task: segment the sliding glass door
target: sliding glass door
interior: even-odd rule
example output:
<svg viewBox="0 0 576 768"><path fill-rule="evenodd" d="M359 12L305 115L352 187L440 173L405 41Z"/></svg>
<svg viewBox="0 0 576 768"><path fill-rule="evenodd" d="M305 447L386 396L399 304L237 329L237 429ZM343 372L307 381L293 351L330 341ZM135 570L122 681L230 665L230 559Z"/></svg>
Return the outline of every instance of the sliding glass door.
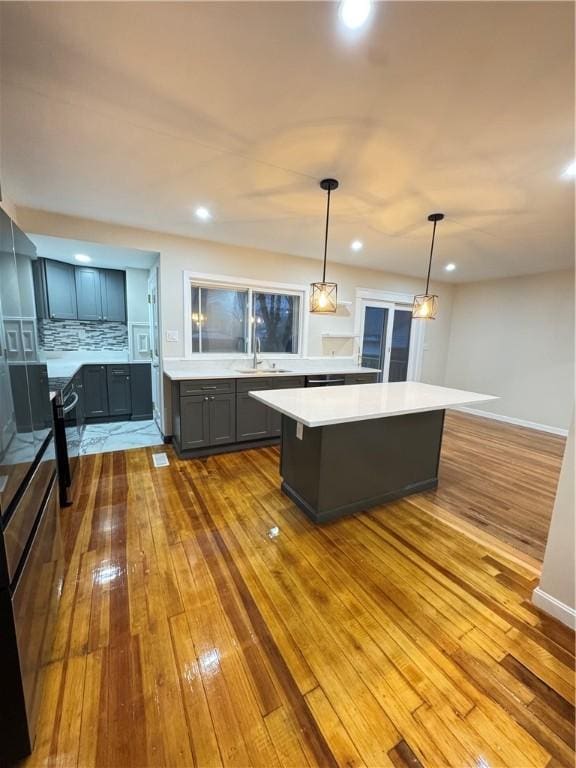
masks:
<svg viewBox="0 0 576 768"><path fill-rule="evenodd" d="M406 381L408 377L412 331L412 316L411 307L405 307L386 302L366 299L362 301L362 317L360 339L360 357L362 366L380 370L379 381L388 382Z"/></svg>

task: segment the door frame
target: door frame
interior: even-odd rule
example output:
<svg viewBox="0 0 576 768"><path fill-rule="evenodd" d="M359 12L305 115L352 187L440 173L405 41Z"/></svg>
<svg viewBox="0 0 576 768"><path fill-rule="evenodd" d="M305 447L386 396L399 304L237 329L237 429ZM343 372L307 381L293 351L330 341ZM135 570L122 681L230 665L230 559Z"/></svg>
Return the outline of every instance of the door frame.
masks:
<svg viewBox="0 0 576 768"><path fill-rule="evenodd" d="M355 329L354 334L358 344L358 360L361 360L362 344L362 334L364 322L364 307L372 305L388 309L389 313L386 332L385 367L382 378L386 382L389 374L390 358L394 309L411 310L413 302L413 295L409 294L362 288L357 288L355 304ZM425 323L413 320L411 326L409 355L407 373L407 381L421 381L425 333Z"/></svg>
<svg viewBox="0 0 576 768"><path fill-rule="evenodd" d="M153 404L153 418L163 435L163 402L161 360L160 311L159 313L159 266L156 265L149 269L147 286L148 296L148 322L150 346Z"/></svg>

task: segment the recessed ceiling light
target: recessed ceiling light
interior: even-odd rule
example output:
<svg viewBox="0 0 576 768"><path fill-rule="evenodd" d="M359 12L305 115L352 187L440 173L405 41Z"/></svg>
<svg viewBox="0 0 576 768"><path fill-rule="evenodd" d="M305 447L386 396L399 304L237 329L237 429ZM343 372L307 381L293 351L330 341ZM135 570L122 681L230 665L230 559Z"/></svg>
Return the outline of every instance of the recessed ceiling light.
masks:
<svg viewBox="0 0 576 768"><path fill-rule="evenodd" d="M83 254L75 254L74 257L77 261L81 262L86 263L91 261L91 257L87 255Z"/></svg>
<svg viewBox="0 0 576 768"><path fill-rule="evenodd" d="M455 270L456 269L456 265L453 263L449 263L445 266L445 270L450 272Z"/></svg>
<svg viewBox="0 0 576 768"><path fill-rule="evenodd" d="M208 220L212 218L210 211L204 206L196 207L195 214L199 219L204 221Z"/></svg>
<svg viewBox="0 0 576 768"><path fill-rule="evenodd" d="M362 241L358 240L354 240L351 244L350 248L354 251L359 251L363 248L363 244Z"/></svg>
<svg viewBox="0 0 576 768"><path fill-rule="evenodd" d="M566 168L562 175L565 177L573 178L576 177L576 161L574 161Z"/></svg>
<svg viewBox="0 0 576 768"><path fill-rule="evenodd" d="M358 29L367 21L371 11L372 4L371 0L342 0L339 10L340 17L344 25L350 29Z"/></svg>

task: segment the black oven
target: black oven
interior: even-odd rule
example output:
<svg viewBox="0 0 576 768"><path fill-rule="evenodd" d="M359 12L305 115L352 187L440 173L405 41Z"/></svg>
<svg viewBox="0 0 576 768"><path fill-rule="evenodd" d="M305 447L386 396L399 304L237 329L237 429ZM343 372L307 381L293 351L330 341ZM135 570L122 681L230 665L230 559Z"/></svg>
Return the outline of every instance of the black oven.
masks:
<svg viewBox="0 0 576 768"><path fill-rule="evenodd" d="M72 503L72 486L80 454L80 447L84 425L80 406L81 390L81 385L76 377L66 384L57 394L53 401L54 415L54 427L59 484L60 506L66 506Z"/></svg>

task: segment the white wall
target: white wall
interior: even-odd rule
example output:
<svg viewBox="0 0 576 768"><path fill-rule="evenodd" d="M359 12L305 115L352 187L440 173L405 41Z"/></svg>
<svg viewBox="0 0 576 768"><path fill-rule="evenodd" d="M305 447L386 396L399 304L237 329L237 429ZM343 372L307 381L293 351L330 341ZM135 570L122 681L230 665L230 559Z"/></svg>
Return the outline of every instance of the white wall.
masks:
<svg viewBox="0 0 576 768"><path fill-rule="evenodd" d="M33 210L18 208L19 224L25 231L160 252L160 290L163 357L182 357L184 353L183 270L282 282L309 283L320 278L321 262L293 256L226 245ZM411 293L421 292L424 281L378 271L329 263L328 279L338 282L340 300L354 301L356 287ZM440 295L440 308L437 320L427 323L422 377L424 381L443 384L447 357L451 310L452 286L442 284L431 287ZM322 331L354 332L354 306L340 310L335 317L310 315L308 353L312 355L351 354L351 347L320 339ZM166 342L167 330L178 330L179 342Z"/></svg>
<svg viewBox="0 0 576 768"><path fill-rule="evenodd" d="M563 271L514 278L458 285L454 293L450 340L445 382L447 386L497 395L502 399L478 407L487 411L522 420L567 430L572 413L574 388L574 271Z"/></svg>
<svg viewBox="0 0 576 768"><path fill-rule="evenodd" d="M540 583L533 595L533 601L539 607L570 626L576 629L576 569L575 546L576 536L575 513L576 508L574 467L575 461L575 424L572 420L564 456L543 564Z"/></svg>
<svg viewBox="0 0 576 768"><path fill-rule="evenodd" d="M148 303L147 299L148 291L148 269L126 268L127 321L129 323L148 323Z"/></svg>

